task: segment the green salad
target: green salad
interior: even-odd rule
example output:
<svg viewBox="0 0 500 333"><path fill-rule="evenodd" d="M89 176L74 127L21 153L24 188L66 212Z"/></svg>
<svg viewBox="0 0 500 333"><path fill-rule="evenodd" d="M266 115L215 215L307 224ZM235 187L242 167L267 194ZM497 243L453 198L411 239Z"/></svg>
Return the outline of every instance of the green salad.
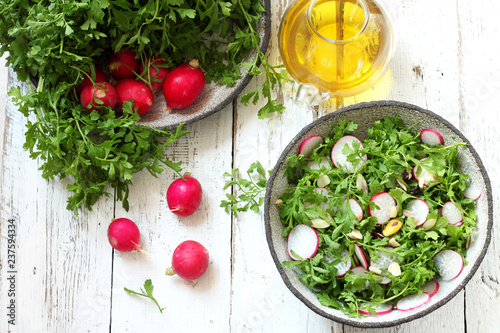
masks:
<svg viewBox="0 0 500 333"><path fill-rule="evenodd" d="M301 281L316 294L321 304L355 315L388 313L395 307L401 311L408 311L425 304L440 286L434 279L450 280L457 277L466 263L464 259L472 233L476 226L475 197L467 198L468 175L461 173L457 157L459 150L465 143L446 145L438 132L430 129L421 132L414 129L416 124L407 128L397 116L377 121L369 128L363 142L351 134L358 128L355 123L341 120L326 137L316 136L307 139L299 149L299 154L289 158L285 172L291 186L276 203L280 210L280 219L284 226L282 237L288 237L288 253L293 260L283 262L282 266L296 270Z"/></svg>

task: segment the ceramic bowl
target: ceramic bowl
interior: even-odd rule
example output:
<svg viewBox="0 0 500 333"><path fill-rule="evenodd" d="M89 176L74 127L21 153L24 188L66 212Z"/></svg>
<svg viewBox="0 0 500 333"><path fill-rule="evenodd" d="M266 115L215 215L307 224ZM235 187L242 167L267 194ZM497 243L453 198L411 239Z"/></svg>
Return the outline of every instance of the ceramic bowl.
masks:
<svg viewBox="0 0 500 333"><path fill-rule="evenodd" d="M489 244L493 220L492 195L490 182L482 162L475 150L464 135L446 120L432 112L413 105L391 101L377 101L379 102L363 103L343 108L336 112L327 115L313 122L300 131L284 150L275 167L268 183L265 201L265 223L267 240L275 264L285 284L295 296L316 313L337 322L364 328L387 327L401 324L425 316L448 302L466 285L478 268L485 254ZM281 236L283 226L280 221L278 208L274 203L284 192L289 185L284 172L288 157L297 154L300 143L306 138L314 134L325 135L330 134L331 126L342 119L356 122L359 126L354 134L362 140L366 138L366 131L375 121L387 116L393 117L397 114L407 126L419 122L415 129L419 131L425 128L432 128L439 131L447 144L458 142L465 142L467 146L460 147L459 160L463 173L469 174L475 186L483 193L476 204L477 226L465 259L469 262L458 277L450 281L436 280L441 284L438 293L432 297L428 303L414 310L405 312L395 310L388 314L358 318L349 317L338 310L321 305L314 294L298 279L298 275L290 269L280 267L280 263L288 260L286 238Z"/></svg>
<svg viewBox="0 0 500 333"><path fill-rule="evenodd" d="M159 129L166 128L172 129L183 123L188 124L200 120L213 114L221 110L236 98L250 81L252 77L249 73L249 69L239 67L242 74L233 86L229 86L212 82L206 84L202 92L191 106L184 109L165 111L166 103L161 91L157 93L153 106L148 112L141 116L140 124L150 127ZM259 46L262 52L266 52L270 36L271 26L271 17L270 0L264 0L265 11L258 22L258 30L260 38L260 42ZM252 62L258 54L254 49L243 62Z"/></svg>

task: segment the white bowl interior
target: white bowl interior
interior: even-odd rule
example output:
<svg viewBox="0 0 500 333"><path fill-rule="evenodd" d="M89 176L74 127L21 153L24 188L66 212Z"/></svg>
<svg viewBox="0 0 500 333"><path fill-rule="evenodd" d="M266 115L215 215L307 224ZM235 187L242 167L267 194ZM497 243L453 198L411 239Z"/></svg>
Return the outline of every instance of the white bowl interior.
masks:
<svg viewBox="0 0 500 333"><path fill-rule="evenodd" d="M297 274L290 269L278 268L285 283L295 295L314 311L328 318L354 326L367 327L382 327L391 326L419 318L431 312L446 303L462 289L477 269L485 253L489 242L492 223L491 187L482 163L470 144L459 131L446 121L433 113L414 106L396 102L388 101L384 102L365 103L349 107L321 118L303 130L290 144L285 150L276 166L268 187L268 196L266 200L266 223L268 242L276 264L288 260L286 239L280 235L284 227L280 221L278 208L273 204L284 192L289 185L283 171L285 170L287 157L297 154L299 146L302 140L314 134L327 135L331 133L331 126L342 119L358 123L358 128L354 134L362 140L366 138L366 131L375 121L387 116L393 117L397 114L402 121L408 126L417 122L416 131L426 128L432 128L437 130L442 134L446 144L451 144L457 142L467 142L467 146L460 147L459 160L463 172L469 174L475 187L479 189L482 194L476 205L477 223L477 228L466 257L468 264L457 278L451 281L438 280L440 288L437 294L432 297L430 302L415 310L407 312L393 311L391 313L379 316L369 316L358 319L349 317L338 310L326 307L321 305L314 294L299 280Z"/></svg>

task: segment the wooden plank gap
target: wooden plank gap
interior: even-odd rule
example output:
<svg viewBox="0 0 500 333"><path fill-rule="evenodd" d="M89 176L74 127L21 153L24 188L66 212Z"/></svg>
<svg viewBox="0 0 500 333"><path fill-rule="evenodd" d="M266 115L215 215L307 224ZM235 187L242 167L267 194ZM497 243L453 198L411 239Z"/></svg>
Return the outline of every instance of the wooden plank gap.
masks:
<svg viewBox="0 0 500 333"><path fill-rule="evenodd" d="M462 30L460 15L459 10L459 0L456 0L456 11L458 38L457 50L458 62L458 78L459 100L459 109L460 107L459 116L459 128L463 133L465 126L464 127L465 116L465 104L464 100L463 71L463 53L462 49L463 45Z"/></svg>

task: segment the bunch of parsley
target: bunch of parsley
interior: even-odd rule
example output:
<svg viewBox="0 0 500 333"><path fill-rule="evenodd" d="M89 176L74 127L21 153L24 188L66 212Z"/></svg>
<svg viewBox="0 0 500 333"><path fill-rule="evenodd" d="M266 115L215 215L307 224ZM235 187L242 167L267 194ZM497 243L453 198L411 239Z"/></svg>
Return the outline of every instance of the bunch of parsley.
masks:
<svg viewBox="0 0 500 333"><path fill-rule="evenodd" d="M109 195L109 184L116 192L116 196L127 210L129 206L127 198L134 173L146 169L156 177L166 166L180 173L180 162L174 163L164 156L164 148L186 133L180 125L175 131L150 129L137 124L139 116L133 113L130 102L124 106L123 114L117 114L110 109L90 114L80 106L75 88L83 79L84 75L114 52L131 47L144 59L149 55L162 55L172 66L197 57L209 80L232 86L241 75L239 64L255 75L260 74L259 61L263 66L267 78L259 89L242 97L245 103L256 102L261 94L269 100L259 113L260 118L271 112L281 112L284 108L271 98L271 89L282 80L282 75L276 67L269 64L259 46L258 22L265 9L259 0L202 1L190 0L93 0L73 1L67 0L45 1L18 0L14 1L0 1L0 55L8 51L7 61L22 81L32 81L28 92L16 86L10 93L22 113L29 118L24 147L32 157L43 161L41 168L43 178L68 177L72 180L67 188L72 192L67 208L76 210L82 207L90 208L103 195ZM257 54L253 62L241 64L251 51Z"/></svg>
<svg viewBox="0 0 500 333"><path fill-rule="evenodd" d="M345 147L343 152L355 166L364 154L369 156L364 166L352 174L345 174L343 169L323 166L318 170L308 168L307 163L314 160L320 162L323 156L328 156L335 142L344 135L352 133L357 127L356 123L342 121L332 128L332 134L315 150L309 159L301 155L290 157L286 171L292 187L280 198L280 218L285 227L283 237L287 236L291 229L298 224L311 225L310 218L321 218L330 223L330 227L316 230L319 237L319 246L317 254L309 260L283 262L282 266L297 270L300 280L315 293L322 304L356 316L360 307L366 307L373 313L373 306L388 302L396 302L400 297L421 292L422 285L437 274L432 258L443 249L452 249L465 256L467 241L476 225L473 200L464 197L468 176L459 172L460 168L457 157L461 143L444 146L429 147L421 142L419 135L403 124L397 117L378 120L369 130L362 146L353 144L353 148ZM385 274L392 280L389 284L379 284L380 276L368 271L366 276L354 275L349 272L343 277L336 277L337 270L336 265L347 258L341 254L346 253L355 261L354 248L355 242L363 249L371 260L376 261L382 252L391 255L401 265L402 275ZM370 197L380 192L389 192L397 202L398 212L397 219L404 221L402 229L390 237L376 237L383 230L375 218L368 215L368 207L375 207ZM402 216L402 209L409 200L417 197L427 201L430 211L427 219L437 219L435 226L426 231L416 225L414 218ZM446 217L440 217L438 211L443 203L450 200L462 208L464 222L462 226L449 225ZM439 176L439 184L419 188L416 180L408 176L416 165L426 168L430 172ZM364 217L359 223L344 199L353 197L363 207ZM332 182L327 186L328 197L316 192L316 180L326 173ZM368 193L357 185L358 174L362 174L368 183ZM354 229L359 230L363 236L362 240L351 239L347 234ZM401 245L391 250L387 249L391 237ZM424 157L428 157L424 166L419 159ZM329 203L328 209L320 203Z"/></svg>

